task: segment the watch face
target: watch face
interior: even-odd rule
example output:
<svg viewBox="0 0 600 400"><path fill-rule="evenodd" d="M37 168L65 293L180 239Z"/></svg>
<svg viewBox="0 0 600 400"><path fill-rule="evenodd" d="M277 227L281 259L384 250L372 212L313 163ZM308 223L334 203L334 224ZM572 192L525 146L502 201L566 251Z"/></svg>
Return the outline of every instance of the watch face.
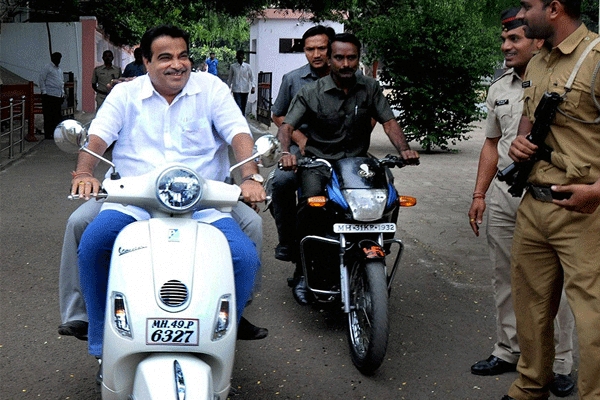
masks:
<svg viewBox="0 0 600 400"><path fill-rule="evenodd" d="M252 174L249 179L251 179L259 183L263 183L264 181L264 179L262 175L258 174Z"/></svg>
<svg viewBox="0 0 600 400"><path fill-rule="evenodd" d="M258 174L253 174L246 177L241 181L252 180L262 184L264 182L264 178L262 175Z"/></svg>

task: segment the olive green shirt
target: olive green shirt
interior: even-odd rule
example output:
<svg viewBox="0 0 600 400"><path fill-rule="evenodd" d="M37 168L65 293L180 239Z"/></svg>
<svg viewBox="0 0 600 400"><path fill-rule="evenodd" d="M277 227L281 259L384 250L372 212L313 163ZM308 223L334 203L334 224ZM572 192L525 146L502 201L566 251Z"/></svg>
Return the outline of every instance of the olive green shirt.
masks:
<svg viewBox="0 0 600 400"><path fill-rule="evenodd" d="M370 138L372 129L371 118L382 124L395 117L377 81L363 75L357 75L355 84L346 95L336 84L330 75L320 79L315 82L304 85L293 99L285 118L284 123L292 125L296 129L304 124L303 132L308 138L305 150L306 155L319 157L331 160L337 160L345 157L360 156L366 155L370 144Z"/></svg>
<svg viewBox="0 0 600 400"><path fill-rule="evenodd" d="M546 142L553 150L551 164L545 161L539 161L534 167L529 177L529 182L540 185L582 183L591 184L600 178L600 124L584 124L569 117L591 122L599 116L599 111L593 103L591 92L591 82L594 68L600 61L600 43L587 56L574 81L572 88L560 105L557 113ZM544 46L540 52L532 58L528 65L524 82L524 106L523 113L532 123L535 119L534 112L544 93L549 92L565 93L565 86L574 67L584 50L598 35L590 31L582 24L579 28L553 49ZM600 99L600 75L594 89L596 97Z"/></svg>

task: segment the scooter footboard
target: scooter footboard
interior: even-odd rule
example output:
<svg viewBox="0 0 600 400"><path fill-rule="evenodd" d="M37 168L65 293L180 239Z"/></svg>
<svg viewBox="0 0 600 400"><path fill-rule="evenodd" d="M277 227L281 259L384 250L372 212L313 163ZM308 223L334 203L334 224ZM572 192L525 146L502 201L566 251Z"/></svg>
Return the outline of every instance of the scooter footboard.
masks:
<svg viewBox="0 0 600 400"><path fill-rule="evenodd" d="M188 400L213 400L217 397L226 400L229 390L229 386L219 393L215 393L212 380L211 367L206 363L201 361L198 357L188 354L163 354L151 355L138 364L134 378L132 398L137 400L148 399L159 399L163 400L184 398ZM183 392L185 393L183 398L178 395Z"/></svg>

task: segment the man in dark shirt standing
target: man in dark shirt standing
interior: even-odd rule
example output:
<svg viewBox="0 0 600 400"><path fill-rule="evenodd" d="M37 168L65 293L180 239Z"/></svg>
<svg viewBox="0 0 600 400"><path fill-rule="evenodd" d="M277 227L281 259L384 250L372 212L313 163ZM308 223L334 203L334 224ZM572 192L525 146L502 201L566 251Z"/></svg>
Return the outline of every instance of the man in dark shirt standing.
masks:
<svg viewBox="0 0 600 400"><path fill-rule="evenodd" d="M329 160L338 160L345 157L366 156L369 147L372 128L371 120L373 119L382 124L385 132L404 160L416 160L420 157L417 152L410 149L402 130L395 119L392 111L379 85L374 79L356 74L359 64L361 43L353 34L343 33L336 35L331 44L330 55L330 75L302 87L292 102L283 123L278 129L278 136L281 141L283 153L281 164L285 170L294 170L297 165L296 155L289 153L292 134L297 127L306 124L305 130L297 135L303 135L298 140L305 143L303 155L320 157ZM306 292L306 283L302 276L293 291L296 300L301 304L307 304L306 298L298 295Z"/></svg>

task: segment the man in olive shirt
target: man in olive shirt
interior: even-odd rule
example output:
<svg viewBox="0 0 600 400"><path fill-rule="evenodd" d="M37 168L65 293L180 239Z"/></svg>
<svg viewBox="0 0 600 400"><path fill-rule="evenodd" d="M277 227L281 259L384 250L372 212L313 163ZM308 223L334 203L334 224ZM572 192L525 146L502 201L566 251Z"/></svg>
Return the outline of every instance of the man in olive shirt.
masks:
<svg viewBox="0 0 600 400"><path fill-rule="evenodd" d="M541 160L534 165L528 180L530 187L519 205L512 250L512 271L513 295L521 355L517 368L519 375L503 399L547 399L549 383L553 380L552 366L554 356L553 325L563 286L575 318L580 356L578 383L579 398L584 400L600 398L600 274L600 116L600 80L596 79L600 62L600 42L597 34L589 31L580 19L581 5L580 0L521 0L522 7L517 17L525 20L527 37L545 39L545 45L529 63L524 82L524 107L517 138L512 143L509 154L514 161L525 161L535 154L538 148L526 139L535 121L535 111L545 92L555 92L563 97L545 142L552 150L550 162ZM568 80L573 71L578 71L571 87ZM581 68L577 69L578 60L582 61ZM569 198L559 199L565 193Z"/></svg>
<svg viewBox="0 0 600 400"><path fill-rule="evenodd" d="M330 75L302 87L292 102L284 120L278 131L278 136L281 141L283 153L281 160L282 167L287 170L294 169L297 165L296 155L289 153L292 134L297 127L306 124L305 131L299 134L305 136L304 154L332 160L355 156L367 156L372 128L371 122L372 118L381 123L391 142L405 160L415 160L419 157L417 152L410 149L402 130L395 119L392 111L378 83L372 78L354 74L358 70L361 44L353 34L344 33L336 35L331 44L330 57ZM309 303L301 295L306 292L306 281L301 277L293 292L296 299L301 305Z"/></svg>

